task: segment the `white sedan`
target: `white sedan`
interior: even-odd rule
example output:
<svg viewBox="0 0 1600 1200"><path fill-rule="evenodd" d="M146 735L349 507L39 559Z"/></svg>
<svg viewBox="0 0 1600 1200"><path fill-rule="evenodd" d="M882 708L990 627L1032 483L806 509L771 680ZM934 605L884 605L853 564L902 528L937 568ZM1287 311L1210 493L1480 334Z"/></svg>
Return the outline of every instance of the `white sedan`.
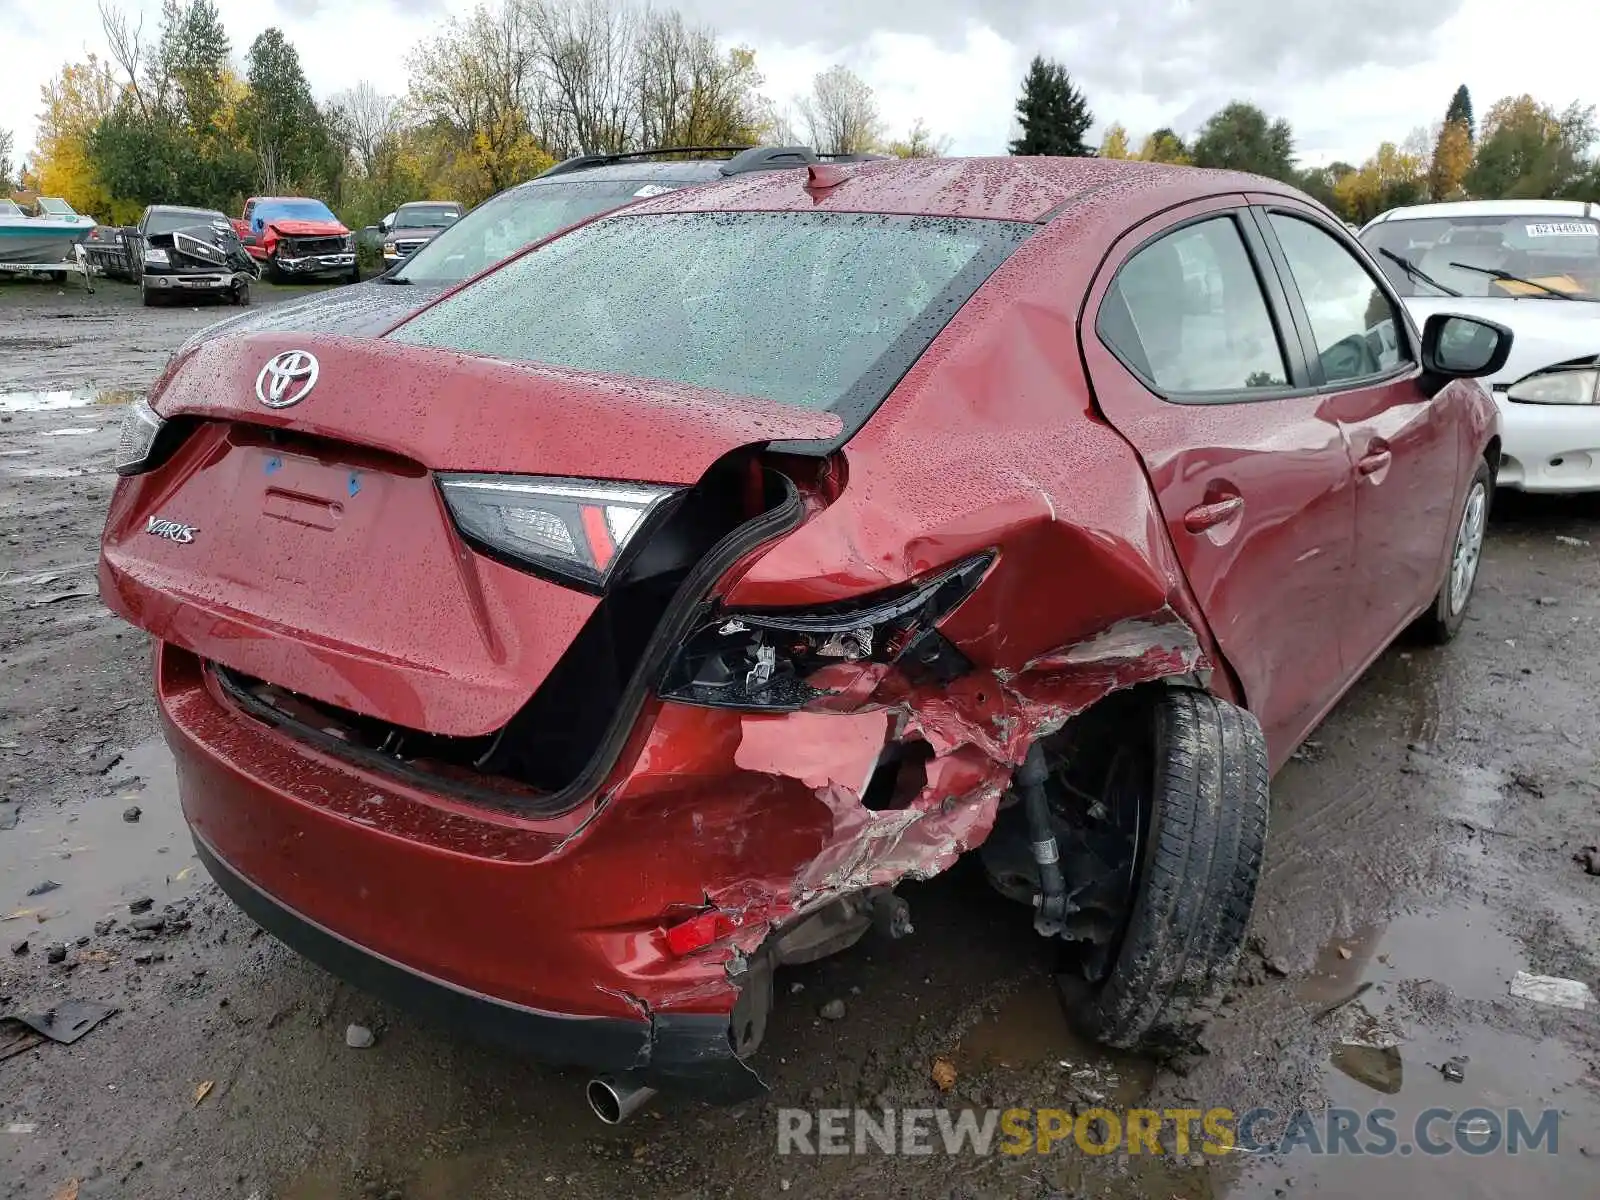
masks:
<svg viewBox="0 0 1600 1200"><path fill-rule="evenodd" d="M1363 228L1359 237L1397 288L1419 327L1436 311L1480 316L1509 327L1514 333L1513 351L1504 369L1488 380L1502 417L1503 455L1497 485L1539 492L1600 491L1600 205L1571 201L1505 200L1434 204L1390 210Z"/></svg>

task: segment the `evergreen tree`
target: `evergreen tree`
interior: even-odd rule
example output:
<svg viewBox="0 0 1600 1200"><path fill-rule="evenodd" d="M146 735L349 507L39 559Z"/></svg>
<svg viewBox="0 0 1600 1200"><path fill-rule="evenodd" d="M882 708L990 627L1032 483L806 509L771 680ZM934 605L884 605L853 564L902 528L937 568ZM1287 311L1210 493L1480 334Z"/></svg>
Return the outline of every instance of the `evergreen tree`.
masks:
<svg viewBox="0 0 1600 1200"><path fill-rule="evenodd" d="M1082 92L1075 88L1064 66L1036 55L1023 82L1022 93L1016 105L1016 113L1021 125L1021 135L1009 145L1011 155L1028 156L1044 155L1076 157L1093 157L1094 151L1084 139L1094 121Z"/></svg>
<svg viewBox="0 0 1600 1200"><path fill-rule="evenodd" d="M1471 100L1467 86L1463 83L1455 92L1449 104L1445 118L1446 125L1457 123L1464 126L1467 132L1469 142L1475 140L1476 131Z"/></svg>

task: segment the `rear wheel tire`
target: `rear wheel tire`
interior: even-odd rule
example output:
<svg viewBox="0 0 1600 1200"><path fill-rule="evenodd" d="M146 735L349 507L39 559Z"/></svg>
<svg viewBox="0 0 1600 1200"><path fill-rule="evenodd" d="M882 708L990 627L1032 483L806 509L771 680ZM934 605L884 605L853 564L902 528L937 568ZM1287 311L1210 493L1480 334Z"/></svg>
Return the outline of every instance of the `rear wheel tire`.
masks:
<svg viewBox="0 0 1600 1200"><path fill-rule="evenodd" d="M1446 576L1429 610L1416 620L1414 628L1419 637L1427 643L1442 645L1454 639L1464 623L1479 569L1493 492L1493 478L1488 462L1480 461L1469 486L1455 526Z"/></svg>
<svg viewBox="0 0 1600 1200"><path fill-rule="evenodd" d="M141 282L140 286L141 302L143 306L148 307L155 306L158 302L157 297L154 292Z"/></svg>
<svg viewBox="0 0 1600 1200"><path fill-rule="evenodd" d="M1252 715L1205 692L1171 687L1146 707L1148 770L1144 772L1147 821L1132 900L1119 943L1097 980L1068 973L1059 978L1070 1015L1094 1038L1113 1047L1173 1050L1189 1044L1206 1008L1232 981L1261 870L1268 818L1269 776L1266 742L1260 727Z"/></svg>
<svg viewBox="0 0 1600 1200"><path fill-rule="evenodd" d="M250 284L246 281L241 280L234 286L232 298L235 306L248 306L251 302Z"/></svg>

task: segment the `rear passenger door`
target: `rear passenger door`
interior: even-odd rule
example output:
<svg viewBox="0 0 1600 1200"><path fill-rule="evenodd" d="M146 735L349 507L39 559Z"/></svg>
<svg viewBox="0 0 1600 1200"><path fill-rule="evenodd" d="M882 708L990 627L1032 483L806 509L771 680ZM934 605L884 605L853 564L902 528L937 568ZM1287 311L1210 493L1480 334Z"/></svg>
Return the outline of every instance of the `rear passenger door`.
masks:
<svg viewBox="0 0 1600 1200"><path fill-rule="evenodd" d="M1340 694L1347 670L1341 647L1355 543L1354 469L1342 429L1328 398L1317 394L1285 293L1243 195L1185 205L1135 227L1114 246L1090 294L1080 333L1100 412L1132 443L1145 465L1183 568L1219 645L1268 737L1274 767L1281 763Z"/></svg>
<svg viewBox="0 0 1600 1200"><path fill-rule="evenodd" d="M1387 646L1439 587L1452 534L1462 475L1457 391L1423 388L1418 357L1404 311L1380 273L1372 269L1350 240L1313 210L1282 197L1261 196L1255 212L1272 251L1290 301L1303 307L1313 379L1329 398L1332 412L1345 432L1356 467L1356 560L1348 600L1346 657L1353 670L1360 670Z"/></svg>

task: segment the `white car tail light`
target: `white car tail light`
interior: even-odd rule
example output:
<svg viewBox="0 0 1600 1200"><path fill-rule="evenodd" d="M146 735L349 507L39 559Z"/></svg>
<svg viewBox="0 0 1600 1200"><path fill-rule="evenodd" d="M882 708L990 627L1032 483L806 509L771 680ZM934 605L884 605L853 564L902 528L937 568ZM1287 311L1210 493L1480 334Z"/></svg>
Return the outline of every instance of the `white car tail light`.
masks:
<svg viewBox="0 0 1600 1200"><path fill-rule="evenodd" d="M124 413L114 460L114 468L119 475L137 474L147 469L158 437L166 423L143 398L128 406Z"/></svg>
<svg viewBox="0 0 1600 1200"><path fill-rule="evenodd" d="M479 474L440 474L438 478L447 505L462 534L488 552L595 590L603 590L640 538L643 530L687 488L566 478Z"/></svg>

